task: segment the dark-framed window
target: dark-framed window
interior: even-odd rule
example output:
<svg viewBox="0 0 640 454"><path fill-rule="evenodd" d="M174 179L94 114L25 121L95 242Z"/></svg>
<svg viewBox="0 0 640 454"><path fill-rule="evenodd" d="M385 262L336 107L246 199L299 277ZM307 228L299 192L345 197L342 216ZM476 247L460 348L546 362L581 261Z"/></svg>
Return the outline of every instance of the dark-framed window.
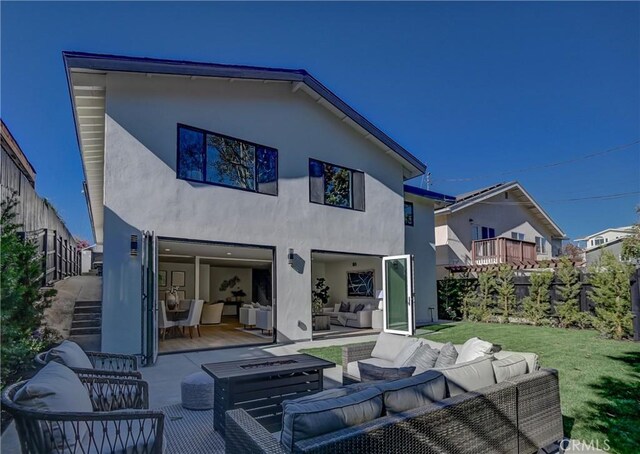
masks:
<svg viewBox="0 0 640 454"><path fill-rule="evenodd" d="M404 204L404 215L405 225L408 226L413 226L414 224L414 206L412 202L409 202L405 201Z"/></svg>
<svg viewBox="0 0 640 454"><path fill-rule="evenodd" d="M181 124L178 124L177 141L177 177L181 179L272 195L277 195L278 189L278 153L277 149L213 132Z"/></svg>
<svg viewBox="0 0 640 454"><path fill-rule="evenodd" d="M365 200L364 173L359 171L314 159L309 159L310 202L315 203L360 211L365 211Z"/></svg>

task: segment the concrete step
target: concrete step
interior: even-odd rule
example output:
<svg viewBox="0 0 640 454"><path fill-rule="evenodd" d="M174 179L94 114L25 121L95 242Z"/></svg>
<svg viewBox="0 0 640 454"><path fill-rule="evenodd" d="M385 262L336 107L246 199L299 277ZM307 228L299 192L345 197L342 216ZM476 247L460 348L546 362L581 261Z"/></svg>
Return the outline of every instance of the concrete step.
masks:
<svg viewBox="0 0 640 454"><path fill-rule="evenodd" d="M87 328L71 328L70 332L70 336L84 335L97 334L101 334L101 328L99 327L89 327Z"/></svg>
<svg viewBox="0 0 640 454"><path fill-rule="evenodd" d="M73 321L79 321L96 320L100 320L101 318L101 313L75 313L73 316Z"/></svg>
<svg viewBox="0 0 640 454"><path fill-rule="evenodd" d="M81 307L90 307L101 306L103 302L99 301L77 301L76 300L75 305L76 308Z"/></svg>
<svg viewBox="0 0 640 454"><path fill-rule="evenodd" d="M88 306L84 307L75 307L74 310L74 317L75 315L76 314L101 314L101 306Z"/></svg>
<svg viewBox="0 0 640 454"><path fill-rule="evenodd" d="M78 328L93 328L95 327L100 328L101 326L101 320L99 319L93 319L91 320L85 320L81 321L73 320L72 323L71 329Z"/></svg>

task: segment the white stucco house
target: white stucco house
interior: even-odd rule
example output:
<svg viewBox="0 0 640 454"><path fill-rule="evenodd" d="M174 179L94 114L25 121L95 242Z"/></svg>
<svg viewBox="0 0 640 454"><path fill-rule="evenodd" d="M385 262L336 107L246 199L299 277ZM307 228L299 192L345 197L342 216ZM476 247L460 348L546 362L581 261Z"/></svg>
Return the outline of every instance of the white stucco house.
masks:
<svg viewBox="0 0 640 454"><path fill-rule="evenodd" d="M225 303L224 313L234 317L242 303L257 302L271 310L274 343L313 339L312 289L320 277L330 286L328 307L347 301L375 305L384 302L384 329L410 333L415 326L436 319L434 204L445 199L444 195L404 185L406 180L423 174L427 166L344 102L306 71L251 67L67 52L63 55L86 182L86 193L96 243L103 246L102 350L139 354L151 363L158 352L158 304L173 286L181 298ZM227 323L226 339L246 330L241 326L230 330Z"/></svg>
<svg viewBox="0 0 640 454"><path fill-rule="evenodd" d="M563 231L525 189L520 183L515 181L498 184L459 195L441 205L435 212L435 236L437 252L437 274L439 279L453 272L462 272L479 267L506 263L524 267L535 266L537 262L554 259L562 252L562 242L566 237Z"/></svg>
<svg viewBox="0 0 640 454"><path fill-rule="evenodd" d="M585 259L585 264L590 265L597 263L600 259L602 254L606 251L610 252L620 260L622 259L622 243L625 238L634 235L634 226L623 226L625 227L609 228L575 240L579 247L583 248Z"/></svg>

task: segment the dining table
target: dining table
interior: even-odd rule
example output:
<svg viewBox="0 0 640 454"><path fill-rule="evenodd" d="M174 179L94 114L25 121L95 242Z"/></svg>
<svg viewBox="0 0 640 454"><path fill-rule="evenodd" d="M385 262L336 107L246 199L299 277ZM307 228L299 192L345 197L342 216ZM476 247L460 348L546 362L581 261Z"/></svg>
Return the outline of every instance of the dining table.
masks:
<svg viewBox="0 0 640 454"><path fill-rule="evenodd" d="M166 309L166 313L168 321L177 321L186 319L188 316L189 309L181 309L177 307L173 309ZM169 334L175 337L183 335L181 330L179 326L176 325L169 328Z"/></svg>

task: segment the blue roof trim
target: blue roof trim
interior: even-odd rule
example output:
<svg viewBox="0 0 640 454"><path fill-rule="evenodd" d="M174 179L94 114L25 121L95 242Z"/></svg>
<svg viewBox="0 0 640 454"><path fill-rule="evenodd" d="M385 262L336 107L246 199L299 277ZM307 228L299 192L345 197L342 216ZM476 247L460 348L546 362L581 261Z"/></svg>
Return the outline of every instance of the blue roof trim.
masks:
<svg viewBox="0 0 640 454"><path fill-rule="evenodd" d="M404 185L404 189L405 193L407 193L419 196L433 200L444 202L455 202L455 197L432 191L409 185Z"/></svg>
<svg viewBox="0 0 640 454"><path fill-rule="evenodd" d="M317 80L306 71L301 69L289 69L234 65L174 60L123 56L64 51L63 57L67 71L71 68L80 68L104 71L113 71L185 75L194 76L257 79L278 80L304 83L344 113L356 123L413 166L422 174L426 171L426 165L416 157L375 126Z"/></svg>

